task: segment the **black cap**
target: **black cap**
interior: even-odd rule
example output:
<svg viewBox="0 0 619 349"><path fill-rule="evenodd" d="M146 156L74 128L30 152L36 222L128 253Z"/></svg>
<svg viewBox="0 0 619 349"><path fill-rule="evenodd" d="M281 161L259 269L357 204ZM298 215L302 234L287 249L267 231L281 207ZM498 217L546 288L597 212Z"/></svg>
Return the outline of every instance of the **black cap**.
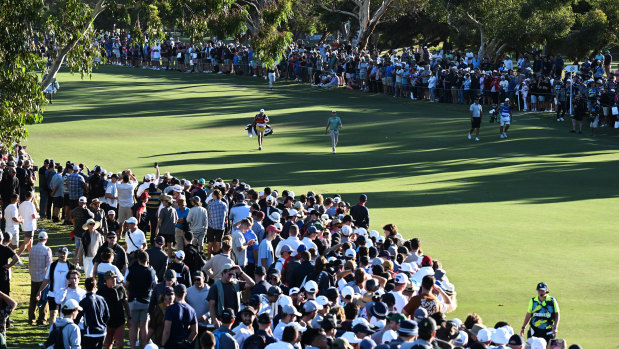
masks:
<svg viewBox="0 0 619 349"><path fill-rule="evenodd" d="M264 267L265 266L259 266L255 268L254 274L257 275L263 276L266 275L266 271Z"/></svg>
<svg viewBox="0 0 619 349"><path fill-rule="evenodd" d="M248 312L254 315L256 314L256 310L251 306L246 306L248 307L243 308L240 313Z"/></svg>
<svg viewBox="0 0 619 349"><path fill-rule="evenodd" d="M107 235L106 236L108 237L113 236L117 236L116 232L114 231L108 231Z"/></svg>
<svg viewBox="0 0 619 349"><path fill-rule="evenodd" d="M183 284L179 284L175 286L174 289L175 294L183 294L187 292L187 289L185 285Z"/></svg>
<svg viewBox="0 0 619 349"><path fill-rule="evenodd" d="M436 323L434 319L430 317L426 318L425 318L419 322L419 331L420 333L431 334L435 332L436 330Z"/></svg>
<svg viewBox="0 0 619 349"><path fill-rule="evenodd" d="M368 200L368 198L366 194L361 194L363 195L360 195L359 201L362 202L364 202Z"/></svg>
<svg viewBox="0 0 619 349"><path fill-rule="evenodd" d="M234 310L230 308L225 308L227 309L224 309L220 316L221 320L225 323L229 323L233 321L234 321L236 315Z"/></svg>
<svg viewBox="0 0 619 349"><path fill-rule="evenodd" d="M510 338L508 342L508 345L520 346L524 345L525 341L523 337L519 334L513 334Z"/></svg>
<svg viewBox="0 0 619 349"><path fill-rule="evenodd" d="M282 294L282 290L277 286L272 286L268 289L267 294L273 296L278 296Z"/></svg>
<svg viewBox="0 0 619 349"><path fill-rule="evenodd" d="M161 235L160 235L155 238L155 242L160 245L164 245L165 243L165 238Z"/></svg>
<svg viewBox="0 0 619 349"><path fill-rule="evenodd" d="M541 282L537 284L537 288L535 289L540 290L548 291L548 286L545 282Z"/></svg>
<svg viewBox="0 0 619 349"><path fill-rule="evenodd" d="M202 271L198 270L199 271L195 271L192 278L194 279L199 278L204 278L204 273Z"/></svg>
<svg viewBox="0 0 619 349"><path fill-rule="evenodd" d="M326 314L320 322L320 327L327 331L328 331L332 329L337 329L341 326L335 315L328 313L330 314Z"/></svg>
<svg viewBox="0 0 619 349"><path fill-rule="evenodd" d="M164 294L166 295L170 295L174 294L174 289L170 286L166 286L164 289Z"/></svg>

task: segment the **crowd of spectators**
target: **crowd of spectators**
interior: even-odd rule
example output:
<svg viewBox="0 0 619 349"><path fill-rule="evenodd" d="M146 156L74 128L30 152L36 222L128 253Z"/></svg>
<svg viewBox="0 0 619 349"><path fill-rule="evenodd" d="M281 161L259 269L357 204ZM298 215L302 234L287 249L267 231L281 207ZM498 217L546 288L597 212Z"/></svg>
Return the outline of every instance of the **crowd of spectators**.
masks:
<svg viewBox="0 0 619 349"><path fill-rule="evenodd" d="M469 314L464 321L447 316L457 308L456 291L440 261L424 252L420 238L405 238L394 224L380 224L371 219L370 198L362 194L355 203L349 203L339 194L328 196L310 191L302 194L267 187L258 191L239 179L180 179L167 172L160 174L157 166L139 182L130 169L118 172L46 159L38 169L19 143L0 163L0 195L3 211L3 239L0 251L2 286L0 294L0 338L4 337L9 316L16 306L11 288L11 270L27 254L31 285L28 319L30 326L51 325L35 331L50 331L46 347L65 348L123 348L128 325L130 348L244 348L366 349L377 348L524 348L525 340L507 323L485 324L477 314ZM74 244L53 250L46 245L49 239L67 242L74 240ZM530 348L545 348L545 340L534 337L527 342ZM48 220L48 232L37 229L37 221ZM72 225L71 235L59 231L62 224Z"/></svg>

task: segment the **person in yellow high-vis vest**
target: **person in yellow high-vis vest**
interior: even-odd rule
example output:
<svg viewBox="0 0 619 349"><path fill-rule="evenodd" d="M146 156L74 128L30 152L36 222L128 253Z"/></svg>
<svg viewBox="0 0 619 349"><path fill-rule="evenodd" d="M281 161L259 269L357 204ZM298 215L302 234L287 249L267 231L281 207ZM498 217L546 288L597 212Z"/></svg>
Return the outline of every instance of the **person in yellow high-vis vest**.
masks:
<svg viewBox="0 0 619 349"><path fill-rule="evenodd" d="M521 335L524 335L526 327L529 323L530 327L527 337L538 337L546 339L547 341L555 337L557 332L560 318L558 304L555 298L549 295L548 287L545 282L540 282L537 286L537 291L538 295L530 300L528 308L521 331Z"/></svg>

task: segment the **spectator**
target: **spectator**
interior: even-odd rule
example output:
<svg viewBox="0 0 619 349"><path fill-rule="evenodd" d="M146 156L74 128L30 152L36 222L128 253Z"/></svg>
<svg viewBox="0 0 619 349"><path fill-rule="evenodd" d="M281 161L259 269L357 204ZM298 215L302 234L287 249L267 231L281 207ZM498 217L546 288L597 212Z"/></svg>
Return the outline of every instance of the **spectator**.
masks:
<svg viewBox="0 0 619 349"><path fill-rule="evenodd" d="M205 281L204 275L201 271L197 271L193 276L193 285L187 289L187 293L186 302L195 310L198 323L198 334L197 338L200 338L205 331L206 333L209 318L207 314L209 310L208 302L204 301L208 298L209 288Z"/></svg>
<svg viewBox="0 0 619 349"><path fill-rule="evenodd" d="M138 184L137 180L135 178L130 170L126 170L124 175L122 177L122 183L116 183L117 194L118 200L118 221L123 222L132 216L132 209L134 202L133 197L134 191Z"/></svg>
<svg viewBox="0 0 619 349"><path fill-rule="evenodd" d="M187 221L189 225L189 231L193 234L194 238L195 245L197 246L199 252L202 252L204 242L204 238L207 230L208 222L207 210L202 206L202 202L200 196L194 195L191 199L193 206L189 211L189 213L187 217Z"/></svg>
<svg viewBox="0 0 619 349"><path fill-rule="evenodd" d="M128 320L131 320L129 305L127 299L127 293L122 284L117 284L117 279L119 276L113 271L109 270L104 273L104 283L101 288L97 289L96 294L104 298L109 310L109 318L106 324L107 328L103 345L106 348L110 348L115 344L116 349L122 349L124 344L125 324L125 314Z"/></svg>
<svg viewBox="0 0 619 349"><path fill-rule="evenodd" d="M240 316L241 322L231 331L235 333L234 338L238 344L240 348L244 347L245 340L254 334L253 324L255 318L256 312L252 306L248 306L241 310Z"/></svg>
<svg viewBox="0 0 619 349"><path fill-rule="evenodd" d="M73 234L75 239L75 243L76 249L74 253L74 263L79 267L79 261L78 257L79 251L81 244L81 239L85 230L84 226L88 219L94 219L94 215L87 207L87 201L86 197L82 196L77 199L76 198L77 206L71 210L71 218L73 221L73 227L74 225Z"/></svg>
<svg viewBox="0 0 619 349"><path fill-rule="evenodd" d="M68 249L65 247L60 247L57 253L57 260L51 264L46 273L45 278L38 291L36 299L39 300L44 289L49 285L49 290L47 294L47 300L49 305L50 317L50 323L54 323L56 319L56 313L60 308L61 303L63 297L64 289L67 283L67 276L70 271L76 270L76 266L67 260Z"/></svg>
<svg viewBox="0 0 619 349"><path fill-rule="evenodd" d="M129 336L130 348L135 349L136 345L136 341L139 334L141 343L147 343L148 334L147 330L148 316L148 308L153 286L156 282L156 277L155 272L148 264L148 255L144 252L140 250L136 252L136 263L130 267L126 279L126 285L129 295L128 299L131 314L129 322L130 331Z"/></svg>
<svg viewBox="0 0 619 349"><path fill-rule="evenodd" d="M26 248L29 252L31 251L32 243L33 232L37 230L37 219L40 217L33 202L33 192L29 191L25 193L25 201L21 202L18 209L18 213L20 217L22 217L23 222L21 224L21 228L24 235L24 241L20 247L18 252L18 256L21 256L21 254Z"/></svg>
<svg viewBox="0 0 619 349"><path fill-rule="evenodd" d="M101 224L90 217L82 227L84 230L81 240L81 247L79 251L78 260L82 258L84 262L84 269L87 276L91 276L93 271L93 260L98 250L105 242L103 237L97 230Z"/></svg>
<svg viewBox="0 0 619 349"><path fill-rule="evenodd" d="M28 309L28 320L30 325L35 325L35 310L37 307L37 295L39 291L52 262L52 253L50 248L46 246L48 239L48 235L45 231L41 231L38 235L38 243L31 248L29 256L29 265L28 263L31 284L30 299ZM45 324L46 308L44 307L38 307L38 317L36 320L36 325L41 325Z"/></svg>
<svg viewBox="0 0 619 349"><path fill-rule="evenodd" d="M168 270L173 270L176 274L177 282L181 284L185 285L185 287L190 287L192 283L191 278L191 274L188 266L184 263L185 257L185 253L179 250L175 253L173 261L168 265Z"/></svg>
<svg viewBox="0 0 619 349"><path fill-rule="evenodd" d="M165 238L162 236L158 236L153 242L151 248L147 249L146 252L149 256L150 266L156 271L156 275L158 280L163 280L165 271L167 267L168 261L168 257L166 253L162 249L165 244Z"/></svg>
<svg viewBox="0 0 619 349"><path fill-rule="evenodd" d="M86 294L79 304L82 309L76 318L76 322L79 322L82 316L84 317L84 324L85 330L83 334L84 348L102 349L107 329L106 325L110 317L108 305L104 298L94 293L97 291L96 279L92 277L88 277L85 281Z"/></svg>
<svg viewBox="0 0 619 349"><path fill-rule="evenodd" d="M207 259L210 259L211 255L218 253L222 240L226 222L228 209L227 205L221 200L223 194L216 188L212 193L212 199L208 204L207 208L208 216L207 241L208 245L207 254Z"/></svg>
<svg viewBox="0 0 619 349"><path fill-rule="evenodd" d="M216 348L221 349L226 348L235 349L239 349L239 345L234 338L235 333L231 329L234 323L235 315L234 310L230 308L226 308L219 314L216 323L220 324L217 329L213 333L216 340ZM210 314L213 314L212 310Z"/></svg>
<svg viewBox="0 0 619 349"><path fill-rule="evenodd" d="M212 318L215 315L221 315L225 309L232 309L235 313L239 311L241 305L240 292L247 288L252 288L255 284L252 278L245 274L238 265L227 264L222 267L222 276L220 280L216 280L212 287L210 289L207 299L209 302L209 310ZM220 325L219 320L214 319L214 323L218 328ZM235 279L240 276L243 281L240 282Z"/></svg>
<svg viewBox="0 0 619 349"><path fill-rule="evenodd" d="M106 235L106 240L99 248L93 260L93 274L96 275L104 274L107 270L111 270L111 268L99 270L99 264L110 261L102 259L103 252L107 252L112 254L112 259L111 264L117 268L121 275L124 275L128 266L128 260L126 252L118 243L118 234L114 231L109 231Z"/></svg>
<svg viewBox="0 0 619 349"><path fill-rule="evenodd" d="M159 212L157 227L155 235L160 235L164 237L166 244L167 253L169 258L172 258L173 252L172 246L172 242L175 241L175 225L178 219L177 213L175 209L171 207L172 201L172 197L166 194L162 194L160 198L162 207Z"/></svg>
<svg viewBox="0 0 619 349"><path fill-rule="evenodd" d="M64 346L64 348L77 349L81 349L81 332L79 327L74 321L78 314L78 312L83 310L75 299L70 299L63 303L61 308L62 318L60 318L54 323L54 327L62 331L62 335Z"/></svg>
<svg viewBox="0 0 619 349"><path fill-rule="evenodd" d="M185 302L186 295L187 291L185 285L181 284L174 287L175 303L169 306L166 310L165 315L165 319L162 343L166 348L177 349L182 349L190 347L197 335L197 317L194 309Z"/></svg>
<svg viewBox="0 0 619 349"><path fill-rule="evenodd" d="M7 204L2 203L4 207L3 214L5 225L5 230L11 237L10 241L10 245L13 250L17 249L19 242L19 231L20 223L24 222L23 218L20 216L17 204L19 198L19 194L15 193L10 196Z"/></svg>
<svg viewBox="0 0 619 349"><path fill-rule="evenodd" d="M164 276L159 283L154 286L152 293L149 303L149 314L153 314L152 313L156 306L160 302L160 298L168 287L174 288L177 284L177 275L175 271L167 269Z"/></svg>

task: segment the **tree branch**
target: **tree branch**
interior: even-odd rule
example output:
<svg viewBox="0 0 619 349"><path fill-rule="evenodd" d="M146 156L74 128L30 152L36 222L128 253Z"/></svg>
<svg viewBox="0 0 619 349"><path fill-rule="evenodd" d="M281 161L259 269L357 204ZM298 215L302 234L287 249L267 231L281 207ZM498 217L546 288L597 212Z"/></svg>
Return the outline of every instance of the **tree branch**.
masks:
<svg viewBox="0 0 619 349"><path fill-rule="evenodd" d="M358 21L359 17L358 14L355 14L351 12L347 11L340 10L329 8L323 4L320 4L320 5L323 9L333 13L338 13L350 16L357 19Z"/></svg>
<svg viewBox="0 0 619 349"><path fill-rule="evenodd" d="M380 7L379 7L370 21L370 24L377 22L384 13L387 8L393 1L394 0L383 0Z"/></svg>

